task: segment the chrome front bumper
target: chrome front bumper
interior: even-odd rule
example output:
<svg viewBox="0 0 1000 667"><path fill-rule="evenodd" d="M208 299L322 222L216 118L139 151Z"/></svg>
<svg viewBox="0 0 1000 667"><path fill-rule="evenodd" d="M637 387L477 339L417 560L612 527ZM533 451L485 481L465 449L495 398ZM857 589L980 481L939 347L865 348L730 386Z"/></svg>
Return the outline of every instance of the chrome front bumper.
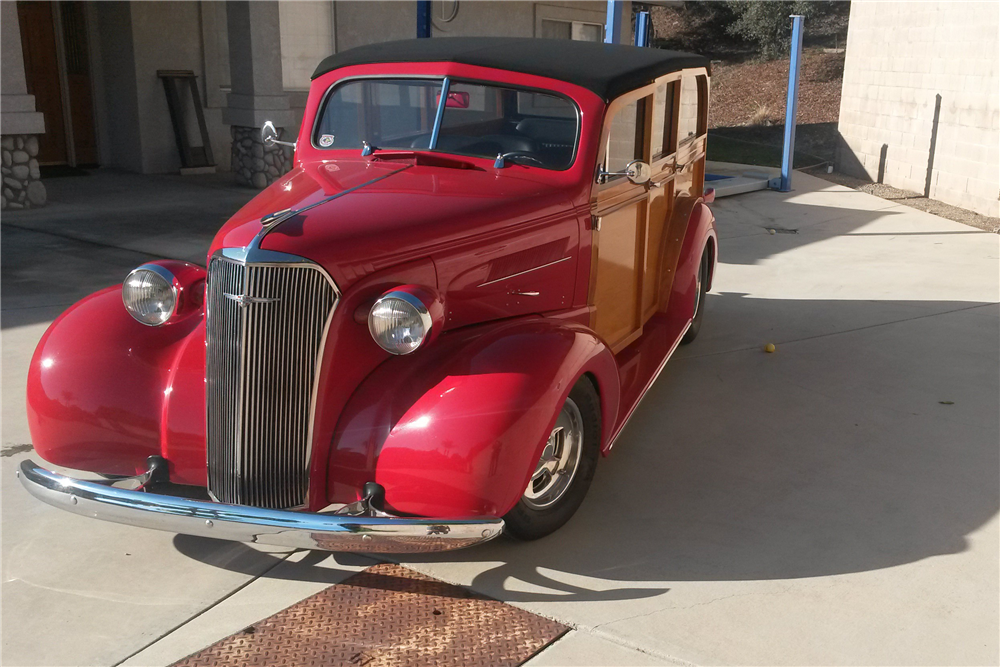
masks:
<svg viewBox="0 0 1000 667"><path fill-rule="evenodd" d="M25 488L35 497L51 505L77 514L128 525L212 538L288 547L334 551L399 553L444 551L476 545L493 539L502 532L504 524L502 518L441 519L355 516L265 509L195 500L113 487L108 483L79 480L41 468L28 459L21 463L18 475Z"/></svg>

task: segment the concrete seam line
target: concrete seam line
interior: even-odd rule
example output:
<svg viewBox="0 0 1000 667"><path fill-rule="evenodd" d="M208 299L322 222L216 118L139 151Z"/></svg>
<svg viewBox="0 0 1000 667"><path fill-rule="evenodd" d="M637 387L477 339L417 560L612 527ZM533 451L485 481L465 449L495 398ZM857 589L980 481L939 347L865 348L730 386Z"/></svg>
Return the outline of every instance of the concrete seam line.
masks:
<svg viewBox="0 0 1000 667"><path fill-rule="evenodd" d="M242 590L286 561L296 551L290 551L261 573L254 575L245 582L236 587L182 622L169 629L135 651L114 663L109 667L117 667L178 630L209 611Z"/></svg>
<svg viewBox="0 0 1000 667"><path fill-rule="evenodd" d="M698 663L693 663L671 655L650 649L644 648L604 630L599 630L595 628L585 631L598 638L628 649L644 654L680 667L695 667Z"/></svg>

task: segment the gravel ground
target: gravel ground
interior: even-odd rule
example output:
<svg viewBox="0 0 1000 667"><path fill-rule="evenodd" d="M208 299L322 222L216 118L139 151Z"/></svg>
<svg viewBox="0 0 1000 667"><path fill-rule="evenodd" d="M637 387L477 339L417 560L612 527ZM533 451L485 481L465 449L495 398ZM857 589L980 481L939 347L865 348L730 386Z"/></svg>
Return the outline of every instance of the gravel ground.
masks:
<svg viewBox="0 0 1000 667"><path fill-rule="evenodd" d="M888 185L870 182L836 172L829 174L823 169L802 171L832 182L927 212L989 232L1000 233L1000 218L991 217L925 197L917 192L896 188Z"/></svg>
<svg viewBox="0 0 1000 667"><path fill-rule="evenodd" d="M766 62L750 62L734 64L713 64L710 95L709 128L717 128L756 125L777 125L783 122L787 90L788 62L785 58ZM804 55L800 79L797 119L799 124L809 124L838 122L844 60L844 53L825 53L821 51L806 51Z"/></svg>

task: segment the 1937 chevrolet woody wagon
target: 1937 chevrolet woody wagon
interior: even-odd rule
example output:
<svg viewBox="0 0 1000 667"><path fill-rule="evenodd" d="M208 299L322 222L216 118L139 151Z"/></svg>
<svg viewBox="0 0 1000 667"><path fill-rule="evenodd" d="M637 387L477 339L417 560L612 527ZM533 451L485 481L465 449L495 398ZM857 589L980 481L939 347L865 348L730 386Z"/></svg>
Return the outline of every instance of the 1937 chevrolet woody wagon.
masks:
<svg viewBox="0 0 1000 667"><path fill-rule="evenodd" d="M715 225L704 186L709 63L700 56L646 48L553 40L448 38L401 41L358 48L325 59L315 73L290 170L223 225L208 250L207 269L179 261L155 261L133 270L122 284L89 296L61 315L42 337L29 368L27 409L36 452L52 464L101 474L98 482L76 479L24 462L18 474L29 491L43 501L73 512L120 523L225 539L344 551L436 551L483 543L504 530L526 540L549 534L570 519L588 491L596 466L676 347L697 335L718 252ZM264 125L264 142L277 142L273 127Z"/></svg>

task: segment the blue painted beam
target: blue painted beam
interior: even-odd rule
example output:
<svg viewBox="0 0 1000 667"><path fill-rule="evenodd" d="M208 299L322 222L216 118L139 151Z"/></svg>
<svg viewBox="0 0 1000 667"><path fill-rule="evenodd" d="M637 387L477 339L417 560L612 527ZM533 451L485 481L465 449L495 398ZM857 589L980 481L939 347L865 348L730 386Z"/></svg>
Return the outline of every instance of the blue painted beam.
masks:
<svg viewBox="0 0 1000 667"><path fill-rule="evenodd" d="M607 0L607 15L605 27L605 43L620 43L620 38L622 26L622 4L620 0Z"/></svg>
<svg viewBox="0 0 1000 667"><path fill-rule="evenodd" d="M799 15L792 15L792 35L784 133L781 173L778 191L787 192L791 190L791 173L793 166L796 127L799 75L802 53L802 38L803 16Z"/></svg>
<svg viewBox="0 0 1000 667"><path fill-rule="evenodd" d="M431 4L430 0L417 0L417 38L427 38L431 37Z"/></svg>
<svg viewBox="0 0 1000 667"><path fill-rule="evenodd" d="M641 11L636 14L636 22L634 42L637 47L646 47L650 45L650 35L651 29L650 12L646 11Z"/></svg>

